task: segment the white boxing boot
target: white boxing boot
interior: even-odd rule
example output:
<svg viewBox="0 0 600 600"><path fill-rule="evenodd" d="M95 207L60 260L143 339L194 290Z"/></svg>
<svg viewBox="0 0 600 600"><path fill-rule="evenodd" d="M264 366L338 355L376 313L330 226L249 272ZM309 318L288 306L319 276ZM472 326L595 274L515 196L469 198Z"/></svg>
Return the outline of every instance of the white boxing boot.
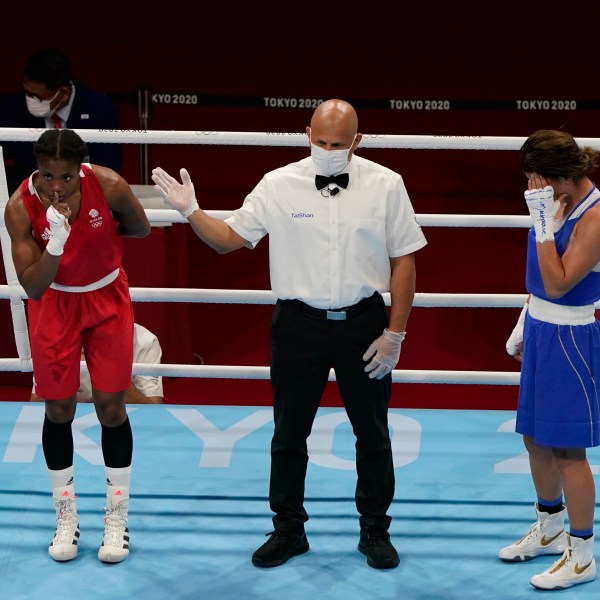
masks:
<svg viewBox="0 0 600 600"><path fill-rule="evenodd" d="M558 590L595 580L596 568L593 554L594 544L594 536L586 540L568 535L568 546L560 560L556 561L548 570L531 578L530 583L537 588L547 590Z"/></svg>
<svg viewBox="0 0 600 600"><path fill-rule="evenodd" d="M560 512L552 514L538 511L537 503L534 507L537 517L537 522L532 525L527 534L515 543L500 550L499 557L502 561L511 562L527 561L541 555L554 554L562 554L567 547L567 537L564 527L566 512L565 506Z"/></svg>
<svg viewBox="0 0 600 600"><path fill-rule="evenodd" d="M53 489L53 498L56 511L56 516L57 524L54 536L48 548L48 552L51 558L57 561L66 561L74 559L77 555L78 549L78 543L80 535L78 514L76 508L74 490L74 485L71 483L63 487Z"/></svg>
<svg viewBox="0 0 600 600"><path fill-rule="evenodd" d="M98 552L98 557L101 561L109 563L114 563L123 561L129 554L128 506L129 500L129 489L126 487L121 487L107 484L107 505L105 509L105 526L102 544Z"/></svg>

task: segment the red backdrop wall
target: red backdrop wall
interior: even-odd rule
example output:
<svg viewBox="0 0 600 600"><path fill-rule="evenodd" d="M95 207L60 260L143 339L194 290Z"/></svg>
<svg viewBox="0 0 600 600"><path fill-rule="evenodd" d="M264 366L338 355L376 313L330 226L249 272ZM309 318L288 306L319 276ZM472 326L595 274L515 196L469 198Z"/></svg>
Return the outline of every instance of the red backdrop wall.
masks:
<svg viewBox="0 0 600 600"><path fill-rule="evenodd" d="M150 104L149 129L299 132L309 123L312 108L270 107L267 98L315 99L342 96L358 106L361 132L373 134L475 135L526 136L537 128L563 128L577 137L600 137L600 127L596 105L600 92L594 73L586 70L598 42L583 30L598 21L597 2L578 2L576 14L567 2L559 14L562 37L546 23L558 25L545 2L504 2L484 15L470 2L444 3L442 10L387 1L341 10L338 5L233 2L224 6L147 2L144 8L108 1L97 11L67 1L61 10L69 18L49 36L23 37L21 25L35 19L24 6L6 6L8 24L0 41L3 59L0 94L18 90L22 66L33 50L53 44L69 54L77 79L118 99L123 128L139 128L135 90L143 86L157 94L182 94L199 99L196 105ZM403 174L416 213L525 214L522 198L524 183L515 151L371 150L358 152ZM206 364L268 365L270 306L136 303L136 319L156 332L164 349L164 362L197 363L200 355ZM525 230L510 229L425 228L429 244L417 255L418 292L524 293ZM201 243L184 224L155 229L147 240L126 240L125 265L132 286L269 289L267 244L220 257ZM504 343L518 315L518 309L448 309L414 308L399 368L516 371L519 366L504 353ZM265 172L306 155L306 148L278 148L154 145L149 148L150 167L159 165L174 173L184 165L190 170L202 208L234 210ZM514 408L517 389L510 386L395 385L395 406ZM168 402L270 403L268 381L172 380L166 382ZM0 356L16 356L8 301L0 302ZM25 396L31 375L1 373L2 397ZM122 174L131 183L140 183L140 148L128 144ZM398 109L396 100L451 100L451 110ZM566 100L570 110L528 110L536 100ZM324 402L339 403L335 389L330 385ZM570 39L572 29L583 35Z"/></svg>

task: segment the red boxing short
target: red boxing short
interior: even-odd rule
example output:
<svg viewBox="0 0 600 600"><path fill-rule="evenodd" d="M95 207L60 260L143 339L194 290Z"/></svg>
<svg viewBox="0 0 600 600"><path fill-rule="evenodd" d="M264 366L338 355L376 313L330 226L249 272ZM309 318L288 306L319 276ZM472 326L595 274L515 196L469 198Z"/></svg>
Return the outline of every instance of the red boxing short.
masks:
<svg viewBox="0 0 600 600"><path fill-rule="evenodd" d="M122 268L117 278L107 285L96 290L84 292L67 292L48 288L39 301L28 300L29 333L37 395L46 400L64 399L76 393L79 387L81 351L83 346L93 388L105 392L119 392L128 389L131 384L133 356L133 311L126 274Z"/></svg>

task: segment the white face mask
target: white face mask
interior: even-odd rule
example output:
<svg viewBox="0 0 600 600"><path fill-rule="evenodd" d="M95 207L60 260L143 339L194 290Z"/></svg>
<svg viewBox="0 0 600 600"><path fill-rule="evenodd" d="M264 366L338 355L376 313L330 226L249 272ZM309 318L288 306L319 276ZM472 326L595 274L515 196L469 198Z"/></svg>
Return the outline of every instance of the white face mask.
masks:
<svg viewBox="0 0 600 600"><path fill-rule="evenodd" d="M351 159L350 150L356 138L356 134L349 149L333 150L328 151L321 147L316 145L311 142L311 156L315 165L318 174L328 176L335 175L341 172L347 166Z"/></svg>
<svg viewBox="0 0 600 600"><path fill-rule="evenodd" d="M60 92L59 89L56 94L49 100L41 100L37 98L30 96L26 95L26 102L28 110L32 116L40 118L44 118L52 116L55 112L55 110L50 108L50 104L53 102Z"/></svg>

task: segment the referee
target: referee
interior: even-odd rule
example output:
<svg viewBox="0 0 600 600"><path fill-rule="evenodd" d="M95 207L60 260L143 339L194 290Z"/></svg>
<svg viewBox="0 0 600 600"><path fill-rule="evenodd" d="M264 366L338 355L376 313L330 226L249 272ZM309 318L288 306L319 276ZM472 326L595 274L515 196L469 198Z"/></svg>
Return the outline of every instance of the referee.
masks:
<svg viewBox="0 0 600 600"><path fill-rule="evenodd" d="M355 498L360 518L359 551L366 555L370 567L394 568L400 560L388 534L391 518L387 513L393 498L395 482L387 415L391 391L391 371L398 362L415 291L415 252L426 245L400 174L353 154L361 141L355 109L344 100L325 100L315 111L306 132L310 145L310 156L266 174L227 221L214 220L199 208L188 171L181 169L182 184L158 167L151 177L169 205L185 216L200 239L221 254L243 247L253 248L269 233L271 285L277 300L271 324L271 378L274 397L274 434L271 446L270 506L274 514L274 530L267 541L252 556L253 565L273 568L310 549L303 525L309 519L303 504L308 455L306 443L332 367L335 371L338 387L356 438L357 484ZM388 315L381 293L391 292L391 310Z"/></svg>

